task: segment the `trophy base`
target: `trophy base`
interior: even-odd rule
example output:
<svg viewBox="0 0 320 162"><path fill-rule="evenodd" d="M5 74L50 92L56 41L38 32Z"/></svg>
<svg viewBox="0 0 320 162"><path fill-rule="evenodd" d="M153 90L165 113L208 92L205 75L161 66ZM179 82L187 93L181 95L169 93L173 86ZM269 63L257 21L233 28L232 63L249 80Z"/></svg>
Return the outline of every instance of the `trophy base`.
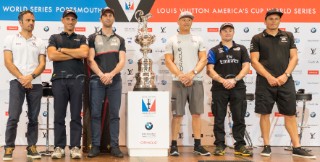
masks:
<svg viewBox="0 0 320 162"><path fill-rule="evenodd" d="M158 91L158 89L156 88L146 88L134 87L133 91Z"/></svg>

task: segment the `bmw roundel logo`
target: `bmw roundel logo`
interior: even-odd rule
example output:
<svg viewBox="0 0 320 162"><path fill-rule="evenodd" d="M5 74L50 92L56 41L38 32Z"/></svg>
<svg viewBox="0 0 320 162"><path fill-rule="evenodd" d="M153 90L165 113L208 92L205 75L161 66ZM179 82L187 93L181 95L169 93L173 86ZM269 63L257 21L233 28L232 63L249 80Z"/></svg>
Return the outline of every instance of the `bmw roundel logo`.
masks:
<svg viewBox="0 0 320 162"><path fill-rule="evenodd" d="M132 59L128 59L129 64L133 64L133 60Z"/></svg>
<svg viewBox="0 0 320 162"><path fill-rule="evenodd" d="M162 85L166 85L167 83L167 81L166 80L162 80L161 83Z"/></svg>
<svg viewBox="0 0 320 162"><path fill-rule="evenodd" d="M46 32L50 31L49 30L49 28L50 27L46 26L42 29Z"/></svg>
<svg viewBox="0 0 320 162"><path fill-rule="evenodd" d="M295 38L295 43L300 43L300 39L299 38Z"/></svg>
<svg viewBox="0 0 320 162"><path fill-rule="evenodd" d="M151 122L147 122L145 125L145 127L147 130L151 130L153 128L153 124Z"/></svg>
<svg viewBox="0 0 320 162"><path fill-rule="evenodd" d="M245 27L243 31L246 33L250 32L249 31L249 28L247 27Z"/></svg>
<svg viewBox="0 0 320 162"><path fill-rule="evenodd" d="M316 118L316 114L317 113L314 112L310 113L310 117L314 118L315 116Z"/></svg>
<svg viewBox="0 0 320 162"><path fill-rule="evenodd" d="M249 117L250 115L250 113L248 112L246 112L245 117Z"/></svg>
<svg viewBox="0 0 320 162"><path fill-rule="evenodd" d="M47 111L44 111L43 114L44 117L47 117L48 114Z"/></svg>
<svg viewBox="0 0 320 162"><path fill-rule="evenodd" d="M113 27L113 32L116 32L117 28L116 30L116 27Z"/></svg>
<svg viewBox="0 0 320 162"><path fill-rule="evenodd" d="M311 33L316 33L317 30L314 26L311 30Z"/></svg>

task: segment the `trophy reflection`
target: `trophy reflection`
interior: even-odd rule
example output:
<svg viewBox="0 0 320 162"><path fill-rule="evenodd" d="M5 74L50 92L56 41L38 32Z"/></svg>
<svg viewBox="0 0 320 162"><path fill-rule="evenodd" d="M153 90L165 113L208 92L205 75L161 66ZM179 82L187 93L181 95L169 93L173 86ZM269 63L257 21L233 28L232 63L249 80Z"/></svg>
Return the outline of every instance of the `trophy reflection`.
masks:
<svg viewBox="0 0 320 162"><path fill-rule="evenodd" d="M149 13L145 15L143 11L139 10L135 13L135 17L138 22L139 26L138 29L138 33L135 38L135 42L141 46L140 51L142 52L143 56L142 58L138 60L138 74L137 72L135 76L136 80L136 83L133 90L136 91L157 91L157 89L155 83L155 75L152 70L152 60L147 57L147 54L152 52L152 50L149 46L155 41L155 36L148 32L147 21L150 17L151 19L151 14Z"/></svg>

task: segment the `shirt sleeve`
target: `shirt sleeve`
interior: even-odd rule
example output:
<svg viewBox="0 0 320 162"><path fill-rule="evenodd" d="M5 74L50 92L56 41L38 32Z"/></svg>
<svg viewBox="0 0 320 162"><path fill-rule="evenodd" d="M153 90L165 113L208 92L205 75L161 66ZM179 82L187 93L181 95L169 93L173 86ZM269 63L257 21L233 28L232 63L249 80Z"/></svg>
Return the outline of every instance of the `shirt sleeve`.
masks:
<svg viewBox="0 0 320 162"><path fill-rule="evenodd" d="M295 42L293 34L290 32L288 32L288 36L290 40L290 49L294 49L297 48Z"/></svg>
<svg viewBox="0 0 320 162"><path fill-rule="evenodd" d="M53 46L57 48L60 48L56 46L58 45L57 44L56 40L55 35L51 35L48 41L48 47Z"/></svg>
<svg viewBox="0 0 320 162"><path fill-rule="evenodd" d="M258 41L258 36L257 35L253 37L251 41L250 48L250 52L259 52L260 51L259 40Z"/></svg>
<svg viewBox="0 0 320 162"><path fill-rule="evenodd" d="M46 55L46 49L44 41L41 39L39 39L40 44L39 47L39 51L40 49L39 55Z"/></svg>
<svg viewBox="0 0 320 162"><path fill-rule="evenodd" d="M119 51L123 51L126 52L125 40L122 38L120 38L120 46Z"/></svg>
<svg viewBox="0 0 320 162"><path fill-rule="evenodd" d="M165 47L165 54L173 54L174 53L173 46L173 38L170 38L167 43Z"/></svg>
<svg viewBox="0 0 320 162"><path fill-rule="evenodd" d="M206 51L206 47L202 38L200 36L199 38L199 51Z"/></svg>
<svg viewBox="0 0 320 162"><path fill-rule="evenodd" d="M83 35L82 35L80 39L80 45L88 45L86 37Z"/></svg>
<svg viewBox="0 0 320 162"><path fill-rule="evenodd" d="M208 58L207 56L208 63L206 64L216 64L216 54L215 53L211 48L208 53Z"/></svg>
<svg viewBox="0 0 320 162"><path fill-rule="evenodd" d="M241 46L241 61L242 63L249 62L250 62L250 58L247 50L245 46Z"/></svg>
<svg viewBox="0 0 320 162"><path fill-rule="evenodd" d="M93 34L89 36L88 40L89 48L95 48L95 38L96 36L97 35Z"/></svg>
<svg viewBox="0 0 320 162"><path fill-rule="evenodd" d="M3 51L12 51L12 48L13 36L11 35L6 37L4 42Z"/></svg>

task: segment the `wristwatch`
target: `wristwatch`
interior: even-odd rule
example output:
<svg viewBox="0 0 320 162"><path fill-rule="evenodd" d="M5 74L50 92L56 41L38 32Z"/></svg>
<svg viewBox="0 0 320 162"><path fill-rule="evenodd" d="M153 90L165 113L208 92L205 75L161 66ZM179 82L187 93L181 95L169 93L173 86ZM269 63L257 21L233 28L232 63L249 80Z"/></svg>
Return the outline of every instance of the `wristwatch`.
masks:
<svg viewBox="0 0 320 162"><path fill-rule="evenodd" d="M31 75L34 80L37 76L37 75L33 73L32 75L31 73Z"/></svg>
<svg viewBox="0 0 320 162"><path fill-rule="evenodd" d="M60 52L61 52L61 48L58 48L57 51Z"/></svg>
<svg viewBox="0 0 320 162"><path fill-rule="evenodd" d="M292 76L291 75L290 73L285 73L285 74L288 78Z"/></svg>
<svg viewBox="0 0 320 162"><path fill-rule="evenodd" d="M196 76L198 73L198 71L194 70L193 71L193 72Z"/></svg>

